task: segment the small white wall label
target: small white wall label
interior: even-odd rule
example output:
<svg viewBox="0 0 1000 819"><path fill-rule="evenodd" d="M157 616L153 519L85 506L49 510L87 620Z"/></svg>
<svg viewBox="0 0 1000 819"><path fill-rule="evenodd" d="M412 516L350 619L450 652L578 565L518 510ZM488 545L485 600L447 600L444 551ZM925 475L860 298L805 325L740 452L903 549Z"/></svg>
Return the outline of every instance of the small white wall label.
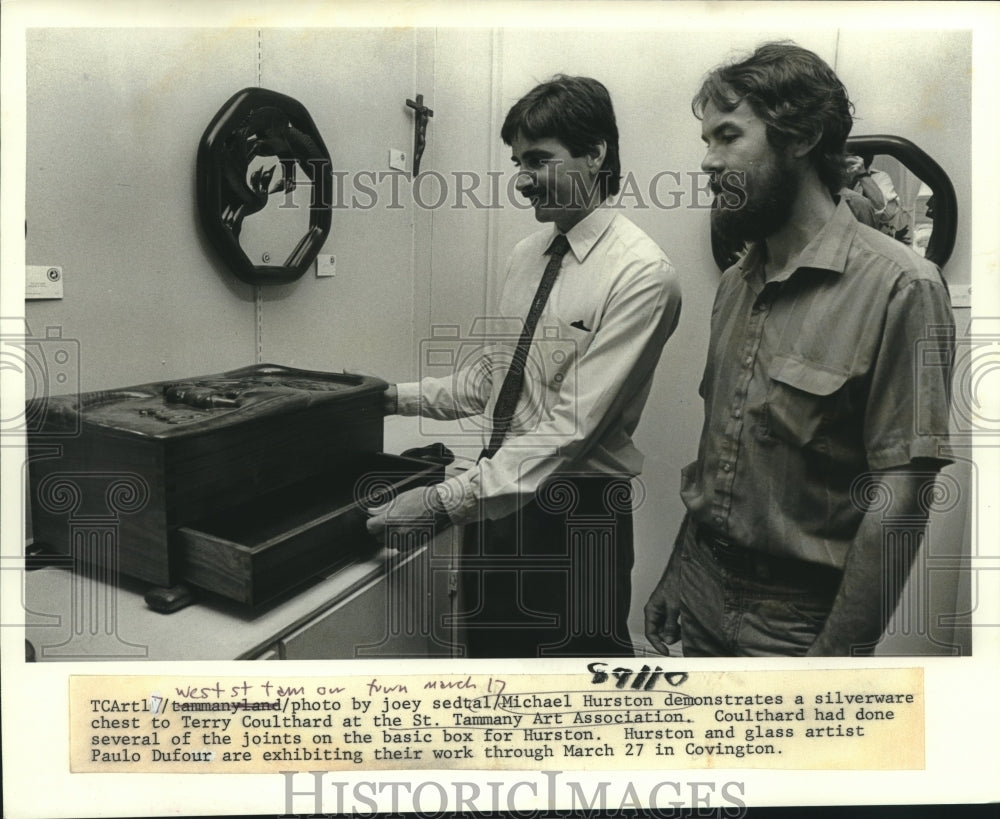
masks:
<svg viewBox="0 0 1000 819"><path fill-rule="evenodd" d="M26 300L32 300L63 299L63 271L61 266L43 265L26 265Z"/></svg>

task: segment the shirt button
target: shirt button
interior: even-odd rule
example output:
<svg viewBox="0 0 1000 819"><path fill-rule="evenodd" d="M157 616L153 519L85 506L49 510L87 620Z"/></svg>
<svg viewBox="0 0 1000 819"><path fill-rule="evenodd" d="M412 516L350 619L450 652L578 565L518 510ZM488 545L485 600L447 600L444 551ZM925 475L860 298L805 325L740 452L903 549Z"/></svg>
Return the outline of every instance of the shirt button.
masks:
<svg viewBox="0 0 1000 819"><path fill-rule="evenodd" d="M713 520L716 525L721 526L723 523L723 518L720 516L715 516Z"/></svg>
<svg viewBox="0 0 1000 819"><path fill-rule="evenodd" d="M724 472L728 473L730 472L732 468L731 464L727 463L724 463L722 468Z"/></svg>
<svg viewBox="0 0 1000 819"><path fill-rule="evenodd" d="M744 361L744 365L747 367L750 367L753 361L752 356L747 356Z"/></svg>
<svg viewBox="0 0 1000 819"><path fill-rule="evenodd" d="M737 419L741 418L742 414L742 412L740 408L735 408L733 412L733 417Z"/></svg>

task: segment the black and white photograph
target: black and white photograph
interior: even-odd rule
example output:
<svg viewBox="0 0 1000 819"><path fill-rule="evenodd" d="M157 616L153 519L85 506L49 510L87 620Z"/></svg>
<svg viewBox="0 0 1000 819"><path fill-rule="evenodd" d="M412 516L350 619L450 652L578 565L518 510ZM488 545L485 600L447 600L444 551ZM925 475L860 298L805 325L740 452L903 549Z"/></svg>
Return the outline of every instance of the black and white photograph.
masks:
<svg viewBox="0 0 1000 819"><path fill-rule="evenodd" d="M88 816L304 813L312 797L289 795L316 771L389 780L477 782L469 810L588 807L526 787L490 804L483 781L560 769L560 756L597 756L587 764L650 816L700 804L730 815L757 806L996 801L993 680L1000 623L995 522L998 427L997 77L1000 18L990 4L766 3L297 3L69 4L3 3L2 535L5 816ZM136 717L125 696L82 700L88 677L223 680L278 680L364 683L382 733L357 733L369 707L344 683L341 749L254 771L148 767ZM691 743L668 746L637 692L672 695L712 673L727 692L762 686L765 672L785 673L796 707L724 712ZM462 699L466 765L418 763L432 699L396 699L390 675L456 675L421 687L488 688L502 717ZM624 707L625 734L534 732L520 724ZM338 791L317 814L387 807L387 793L351 803ZM183 716L182 721L229 745L230 719ZM274 737L243 715L245 759ZM672 809L645 784L668 771L677 782ZM578 675L581 689L538 689L541 674ZM786 720L820 752L766 742L792 736ZM635 739L655 740L657 755L631 761ZM13 791L8 770L44 766ZM409 810L464 809L442 797ZM711 801L700 802L698 775L713 784ZM164 802L142 802L140 781Z"/></svg>

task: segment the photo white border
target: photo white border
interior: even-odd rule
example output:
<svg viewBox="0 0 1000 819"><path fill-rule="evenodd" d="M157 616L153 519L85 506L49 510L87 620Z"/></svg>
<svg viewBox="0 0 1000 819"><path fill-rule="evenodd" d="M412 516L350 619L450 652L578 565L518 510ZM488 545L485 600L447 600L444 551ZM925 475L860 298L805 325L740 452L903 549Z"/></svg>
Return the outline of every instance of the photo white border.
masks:
<svg viewBox="0 0 1000 819"><path fill-rule="evenodd" d="M25 30L30 27L333 26L565 26L640 29L652 26L769 29L798 26L903 28L967 28L973 29L973 307L973 316L1000 317L1000 266L996 225L1000 224L997 79L1000 74L1000 9L989 3L602 3L448 3L174 2L47 2L43 0L7 0L2 6L2 220L0 316L21 315L23 308L25 141ZM281 814L284 783L274 775L69 775L67 732L67 679L70 674L170 674L258 676L270 671L241 662L189 663L61 663L24 665L22 631L10 626L1 628L4 794L8 816L80 815L81 806L96 806L106 816L234 813ZM661 780L745 781L748 805L798 805L980 802L1000 799L996 771L1000 769L1000 697L996 695L1000 628L976 629L974 658L902 658L786 660L689 660L686 670L719 669L887 668L916 665L925 669L927 770L895 773L734 771L624 773L639 792ZM21 467L17 449L5 442L2 454L2 550L4 558L22 553ZM1000 451L983 447L975 453L981 476L978 531L992 541L996 535L996 498L1000 498ZM1 622L10 622L20 610L20 572L2 570ZM324 663L323 675L386 673L383 663ZM344 774L342 780L397 781L402 778L447 780L448 773ZM492 661L448 660L449 673L492 673L497 667ZM1000 596L984 600L975 618L981 623L1000 623ZM3 372L0 394L5 403L24 391L16 373ZM397 664L406 673L441 673L441 661L410 661ZM525 777L515 774L456 772L455 779L484 782ZM315 663L285 662L280 669L289 677L318 673ZM534 672L575 668L574 661L531 661ZM705 54L706 70L721 56ZM523 809L547 807L541 799ZM979 587L996 591L995 580Z"/></svg>

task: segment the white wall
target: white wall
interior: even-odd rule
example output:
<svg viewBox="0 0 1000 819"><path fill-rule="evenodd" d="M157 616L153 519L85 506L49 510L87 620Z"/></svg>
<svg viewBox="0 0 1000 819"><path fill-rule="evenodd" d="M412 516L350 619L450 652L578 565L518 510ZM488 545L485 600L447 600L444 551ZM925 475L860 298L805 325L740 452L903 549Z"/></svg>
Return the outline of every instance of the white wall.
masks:
<svg viewBox="0 0 1000 819"><path fill-rule="evenodd" d="M417 42L433 34L409 29L237 30L40 30L28 32L27 264L64 266L64 299L28 302L25 313L33 333L57 325L65 337L79 341L81 352L80 386L90 390L219 371L263 360L310 368L336 369L355 364L393 378L409 377L414 320L414 208L337 209L325 251L338 256L338 276L322 280L310 274L291 284L258 288L235 279L215 254L198 225L195 197L195 155L203 132L216 112L237 90L258 85L290 95L305 104L330 150L335 170L354 176L358 171L386 171L389 147L412 150L412 118L404 100L416 94ZM426 305L426 281L418 282Z"/></svg>
<svg viewBox="0 0 1000 819"><path fill-rule="evenodd" d="M87 391L246 365L253 360L253 289L224 273L199 233L196 222L194 159L200 135L223 102L236 91L255 82L256 34L251 30L198 31L180 30L98 30L34 29L27 32L27 129L26 264L63 266L64 300L31 302L25 311L33 334L43 335L47 326L62 327L63 337L80 342L80 384Z"/></svg>
<svg viewBox="0 0 1000 819"><path fill-rule="evenodd" d="M959 219L955 250L944 271L950 284L971 282L972 172L970 137L971 125L971 38L968 32L941 30L902 35L884 31L851 29L840 33L835 60L831 63L849 91L856 106L853 134L894 134L903 136L922 148L941 165L950 178L956 191Z"/></svg>
<svg viewBox="0 0 1000 819"><path fill-rule="evenodd" d="M320 279L309 273L291 285L263 288L263 359L317 370L361 368L390 377L407 375L400 366L411 343L415 289L413 207L388 208L381 205L367 209L339 208L334 211L332 231L322 251L337 256L337 276ZM389 148L412 149L412 118L404 100L416 95L416 34L414 30L313 29L309 30L266 30L262 35L261 85L293 96L308 108L331 154L334 169L352 179L363 171L388 171ZM370 198L358 190L357 200L366 206ZM374 189L389 192L389 182ZM352 193L345 187L345 200Z"/></svg>

